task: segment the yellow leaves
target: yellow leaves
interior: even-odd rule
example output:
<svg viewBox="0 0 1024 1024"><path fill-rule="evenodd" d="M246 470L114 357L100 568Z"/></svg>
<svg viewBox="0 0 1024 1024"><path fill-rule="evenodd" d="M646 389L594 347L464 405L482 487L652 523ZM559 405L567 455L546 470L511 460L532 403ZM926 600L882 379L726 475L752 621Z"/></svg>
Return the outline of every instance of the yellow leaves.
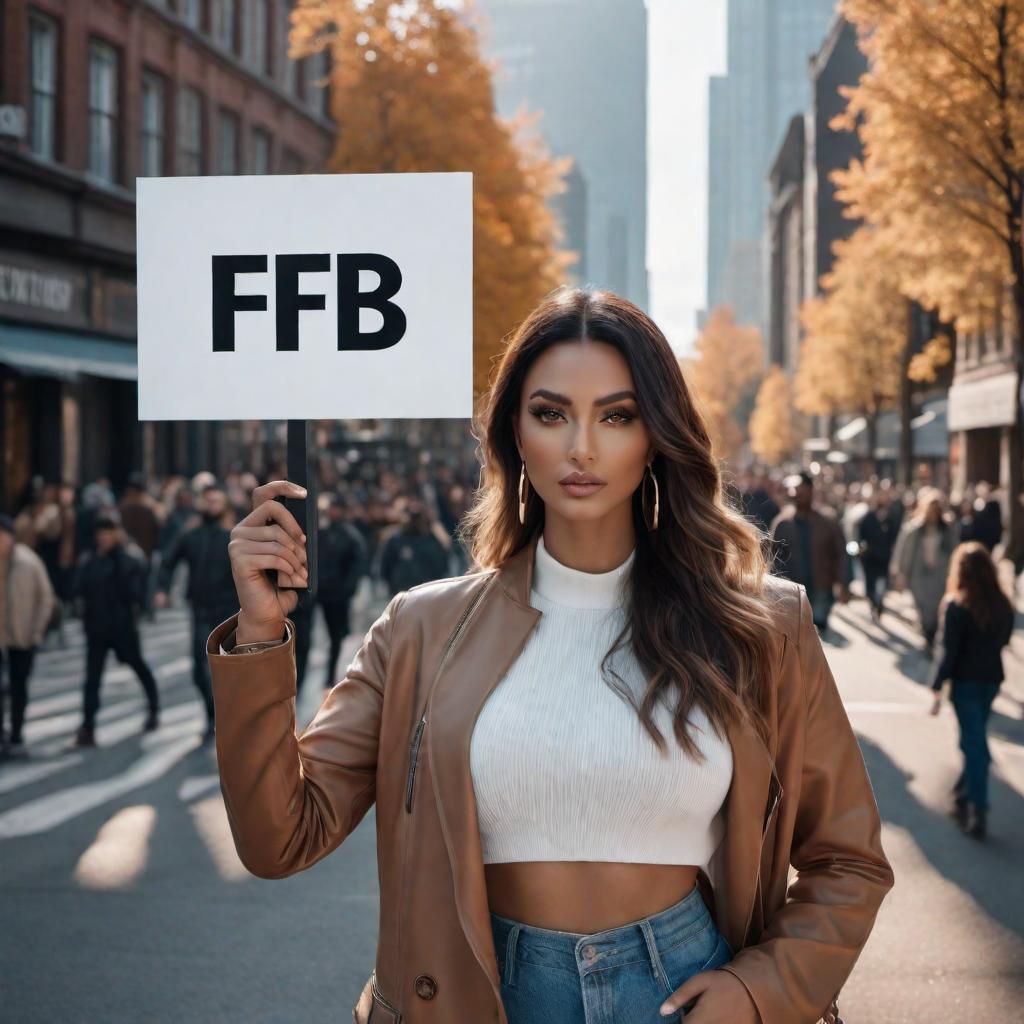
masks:
<svg viewBox="0 0 1024 1024"><path fill-rule="evenodd" d="M778 465L793 453L800 439L794 423L791 384L780 366L773 363L759 387L749 426L750 442L752 452L769 465Z"/></svg>
<svg viewBox="0 0 1024 1024"><path fill-rule="evenodd" d="M912 380L919 382L934 382L937 378L937 372L940 367L949 363L952 358L952 353L949 338L943 334L929 340L923 347L922 351L911 357L908 369L908 377Z"/></svg>
<svg viewBox="0 0 1024 1024"><path fill-rule="evenodd" d="M733 309L723 305L712 310L695 347L696 358L684 364L686 376L705 412L716 453L723 458L735 457L743 440L743 427L748 415L754 387L764 371L764 345L757 327L737 325Z"/></svg>
<svg viewBox="0 0 1024 1024"><path fill-rule="evenodd" d="M841 12L856 25L861 47L869 57L871 68L852 92L845 116L834 120L836 128L859 131L865 155L864 163L834 174L838 196L854 215L871 223L893 240L900 258L891 264L903 293L967 331L993 313L987 298L993 282L1010 278L1021 245L1020 228L1012 219L1020 207L1018 186L1024 174L1024 0L841 0ZM916 361L915 372L930 373L927 357Z"/></svg>
<svg viewBox="0 0 1024 1024"><path fill-rule="evenodd" d="M907 341L908 303L899 287L897 270L898 258L895 240L883 232L863 225L849 238L834 245L836 259L832 271L821 280L826 294L806 301L800 311L804 334L794 386L796 407L809 414L825 414L841 411L876 412L891 405L900 394L901 358Z"/></svg>

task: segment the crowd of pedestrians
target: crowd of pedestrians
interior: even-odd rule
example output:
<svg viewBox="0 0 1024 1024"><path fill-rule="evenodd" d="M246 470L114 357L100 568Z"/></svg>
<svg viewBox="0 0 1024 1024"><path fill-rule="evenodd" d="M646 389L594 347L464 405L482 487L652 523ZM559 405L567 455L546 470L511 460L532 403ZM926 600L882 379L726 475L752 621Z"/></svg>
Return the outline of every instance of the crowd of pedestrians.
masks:
<svg viewBox="0 0 1024 1024"><path fill-rule="evenodd" d="M888 589L910 592L925 654L931 661L927 682L935 696L929 713L940 711L942 684L950 681L950 697L958 722L963 769L953 787L950 812L964 833L981 840L987 833L989 754L987 725L993 703L1005 678L1001 653L1011 639L1014 623L1015 566L1002 557L1003 525L1000 500L984 482L968 492L950 496L928 483L912 489L877 480L851 483L833 481L823 486L811 473L804 471L780 479L768 473L744 473L733 486L738 507L764 531L775 573L805 585L815 623L824 641L831 638L828 621L834 601L847 602L851 597L850 585L859 574L872 621L880 625ZM1006 565L1013 583L1004 588L997 565Z"/></svg>
<svg viewBox="0 0 1024 1024"><path fill-rule="evenodd" d="M73 745L93 748L104 671L110 651L136 674L146 699L145 732L160 728L160 695L157 680L144 654L139 625L180 600L189 610L192 679L205 711L204 743L215 736L214 705L205 643L211 630L239 609L227 551L233 525L250 511L251 493L259 481L252 473L232 473L219 480L206 471L188 479L178 476L148 480L135 472L117 493L108 480L94 480L80 489L36 481L15 517L0 515L0 630L0 759L28 757L22 734L35 655L43 645L66 646L65 627L70 618L80 619L85 641L81 717ZM329 642L323 686L333 686L342 644L350 629L350 610L361 582L366 579L372 599L385 599L418 583L464 572L469 560L455 533L476 477L476 467L454 461L433 465L399 458L353 460L337 456L321 470L328 485L319 495L318 586L315 603L295 611L297 686L303 688L317 608L322 615Z"/></svg>
<svg viewBox="0 0 1024 1024"><path fill-rule="evenodd" d="M136 674L146 700L145 732L160 728L160 690L141 643L139 623L179 600L188 607L193 683L205 710L204 742L215 736L215 716L206 646L207 635L239 608L227 552L233 526L250 511L251 491L260 481L251 473L232 473L219 480L206 471L190 479L129 477L118 494L105 479L80 488L36 482L15 517L0 515L0 661L5 676L0 695L0 758L28 757L22 735L35 653L46 643L65 645L64 625L71 616L80 619L85 639L81 721L73 744L93 747L104 670L110 651ZM951 497L927 483L913 489L877 479L847 483L804 471L789 475L749 471L728 484L735 506L762 529L775 572L805 586L815 624L827 642L832 607L852 600L851 584L860 579L873 623L881 623L890 589L909 591L925 654L933 660L929 684L937 693L948 678L960 729L964 769L954 788L952 812L965 831L980 838L985 832L989 754L985 726L1003 675L1000 652L1012 635L1013 604L1000 585L993 554L1000 558L1003 527L1000 502L985 484ZM419 583L467 571L468 559L455 534L478 474L473 457L436 464L337 457L321 469L325 484L319 499L318 586L315 604L295 609L297 686L300 692L306 676L315 617L319 608L329 641L323 686L334 685L343 640L350 633L352 602L364 578L375 598L383 599Z"/></svg>

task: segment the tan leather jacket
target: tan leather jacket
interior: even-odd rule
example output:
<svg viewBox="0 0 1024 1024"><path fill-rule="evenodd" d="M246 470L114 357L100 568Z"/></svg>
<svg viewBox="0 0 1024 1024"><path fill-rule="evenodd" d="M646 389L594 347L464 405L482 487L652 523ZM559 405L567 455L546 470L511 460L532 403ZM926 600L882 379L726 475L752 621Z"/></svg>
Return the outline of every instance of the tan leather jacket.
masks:
<svg viewBox="0 0 1024 1024"><path fill-rule="evenodd" d="M519 653L542 613L528 604L536 538L498 568L423 584L398 593L370 629L343 678L328 694L312 723L296 738L294 642L255 654L218 654L220 642L235 628L236 616L216 627L208 641L217 717L217 746L222 790L238 854L252 874L277 879L308 868L339 846L375 802L381 911L376 965L352 1014L356 1024L507 1024L493 944L469 759L470 734L482 704ZM805 590L772 576L767 589L778 633L773 742L768 748L749 725L730 730L735 772L726 801L726 834L698 884L719 928L737 954L723 967L744 982L765 1024L812 1024L824 1016L860 953L894 876L880 844L880 820L865 765L811 620ZM798 873L789 885L790 863Z"/></svg>

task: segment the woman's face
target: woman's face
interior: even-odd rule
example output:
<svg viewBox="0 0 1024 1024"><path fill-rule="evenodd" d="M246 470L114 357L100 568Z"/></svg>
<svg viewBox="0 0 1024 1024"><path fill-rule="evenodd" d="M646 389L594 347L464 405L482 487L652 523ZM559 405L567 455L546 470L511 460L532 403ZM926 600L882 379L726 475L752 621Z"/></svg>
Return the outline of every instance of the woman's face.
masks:
<svg viewBox="0 0 1024 1024"><path fill-rule="evenodd" d="M641 419L629 365L614 346L601 342L566 341L553 345L534 361L525 379L516 420L516 441L531 486L544 502L546 515L560 515L571 520L598 520L614 511L631 516L630 501L654 452L647 429ZM572 473L592 474L603 483L574 491L560 482ZM527 501L538 499L532 493Z"/></svg>

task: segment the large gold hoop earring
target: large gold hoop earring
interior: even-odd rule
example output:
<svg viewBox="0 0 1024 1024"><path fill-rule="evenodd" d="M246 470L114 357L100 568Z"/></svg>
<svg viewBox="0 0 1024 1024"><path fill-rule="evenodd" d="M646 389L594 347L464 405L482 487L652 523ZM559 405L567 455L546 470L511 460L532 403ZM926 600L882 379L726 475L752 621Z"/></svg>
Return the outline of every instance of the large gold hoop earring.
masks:
<svg viewBox="0 0 1024 1024"><path fill-rule="evenodd" d="M525 461L522 465L518 488L518 498L519 502L518 509L519 520L521 524L525 524L526 495L524 492L524 484L529 485L526 483L525 468Z"/></svg>
<svg viewBox="0 0 1024 1024"><path fill-rule="evenodd" d="M650 531L658 529L659 507L659 492L657 479L653 471L651 463L648 463L645 468L645 472L642 483L642 508L645 522ZM649 470L651 478L654 484L654 494L653 525L648 521L646 512L647 470Z"/></svg>

